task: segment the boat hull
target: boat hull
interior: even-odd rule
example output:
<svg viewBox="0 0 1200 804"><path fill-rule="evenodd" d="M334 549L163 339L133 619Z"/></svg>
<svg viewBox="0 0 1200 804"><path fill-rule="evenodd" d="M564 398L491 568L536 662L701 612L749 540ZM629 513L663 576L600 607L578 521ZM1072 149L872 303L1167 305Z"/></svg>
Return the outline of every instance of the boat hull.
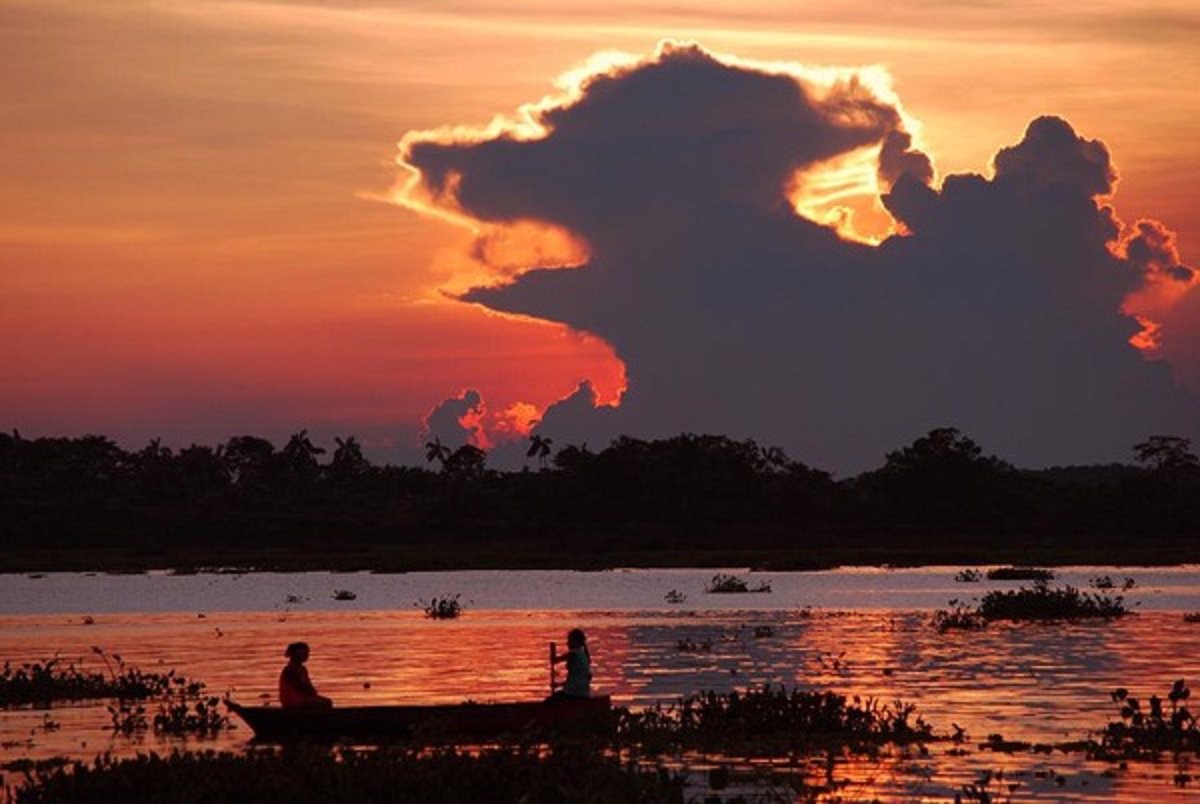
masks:
<svg viewBox="0 0 1200 804"><path fill-rule="evenodd" d="M434 706L392 706L336 707L328 709L286 709L274 707L243 706L232 701L225 702L253 731L256 739L262 741L282 741L306 739L381 741L402 739L454 737L484 739L509 734L604 728L611 723L612 706L609 696L597 696L586 699L557 700L552 702L474 703Z"/></svg>

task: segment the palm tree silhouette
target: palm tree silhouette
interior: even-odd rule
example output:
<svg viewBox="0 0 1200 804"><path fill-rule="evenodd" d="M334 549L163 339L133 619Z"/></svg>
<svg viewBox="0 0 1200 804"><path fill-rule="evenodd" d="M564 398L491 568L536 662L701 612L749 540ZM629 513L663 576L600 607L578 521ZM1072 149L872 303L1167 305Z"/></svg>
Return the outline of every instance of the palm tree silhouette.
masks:
<svg viewBox="0 0 1200 804"><path fill-rule="evenodd" d="M426 442L425 446L427 450L426 455L427 462L432 462L436 460L444 467L451 453L448 447L442 444L439 437L435 437L432 441Z"/></svg>
<svg viewBox="0 0 1200 804"><path fill-rule="evenodd" d="M537 457L539 461L539 465L541 469L545 469L547 460L551 452L552 439L536 434L530 436L531 445L527 451L526 457Z"/></svg>

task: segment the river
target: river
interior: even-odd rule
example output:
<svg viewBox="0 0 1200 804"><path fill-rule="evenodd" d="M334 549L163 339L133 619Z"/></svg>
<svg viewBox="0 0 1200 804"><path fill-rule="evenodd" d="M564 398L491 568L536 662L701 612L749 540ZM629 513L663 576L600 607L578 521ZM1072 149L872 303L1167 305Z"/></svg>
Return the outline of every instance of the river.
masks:
<svg viewBox="0 0 1200 804"><path fill-rule="evenodd" d="M1197 793L1189 759L1115 767L1073 754L1001 754L976 748L992 733L1010 739L1053 744L1092 735L1117 713L1109 692L1122 685L1142 697L1165 694L1176 678L1195 679L1200 666L1199 625L1185 621L1183 614L1200 611L1200 568L1076 567L1056 570L1057 580L1085 589L1097 578L1137 582L1124 596L1136 615L1109 622L991 625L982 632L937 632L930 615L954 598L970 603L990 590L1017 588L1013 581L958 582L955 567L757 573L737 568L724 570L770 592L719 595L704 591L716 570L505 571L388 574L354 573L42 574L0 576L0 657L15 664L58 657L89 670L103 670L105 660L162 672L168 669L205 682L212 692L250 703L271 702L286 643L303 639L313 646L309 670L320 691L342 704L424 703L531 699L548 692L547 642L564 643L567 628L582 627L588 635L597 689L610 693L616 704L641 708L702 690L731 691L769 683L909 702L943 735L961 726L973 750L963 753L935 743L928 757L905 755L843 762L847 797L947 799L985 771L1004 770L1021 785L1015 800L1165 800ZM113 736L106 701L87 704L0 712L0 761L127 754L178 747L240 750L250 737L244 726L207 740ZM457 595L464 611L456 620L427 619L421 607L432 598Z"/></svg>

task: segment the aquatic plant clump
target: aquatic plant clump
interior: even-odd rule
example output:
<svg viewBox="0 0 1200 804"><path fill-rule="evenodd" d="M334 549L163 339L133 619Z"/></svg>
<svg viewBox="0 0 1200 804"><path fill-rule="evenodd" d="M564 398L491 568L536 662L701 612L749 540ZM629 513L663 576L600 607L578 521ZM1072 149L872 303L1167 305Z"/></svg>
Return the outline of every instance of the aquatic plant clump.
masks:
<svg viewBox="0 0 1200 804"><path fill-rule="evenodd" d="M1033 587L1007 591L991 591L984 596L978 608L978 614L986 621L1004 620L1019 621L1040 621L1118 618L1130 613L1122 596L1109 594L1105 592L1087 593L1069 585L1059 588L1052 588L1044 584L1038 584Z"/></svg>
<svg viewBox="0 0 1200 804"><path fill-rule="evenodd" d="M1165 705L1163 699L1153 694L1147 701L1144 709L1140 700L1131 696L1126 688L1118 688L1111 693L1111 700L1119 706L1120 720L1108 724L1102 733L1097 753L1122 756L1152 755L1164 750L1200 752L1200 726L1185 704L1190 698L1190 691L1184 679L1177 679L1167 695Z"/></svg>
<svg viewBox="0 0 1200 804"><path fill-rule="evenodd" d="M1052 571L1038 568L1009 566L990 569L986 574L987 580L1002 580L1048 582L1054 579L1055 575Z"/></svg>
<svg viewBox="0 0 1200 804"><path fill-rule="evenodd" d="M176 752L164 758L153 754L120 761L103 757L88 765L79 762L68 768L32 772L30 785L12 792L12 804L41 804L64 801L124 801L134 793L138 802L172 804L184 797L190 801L236 801L240 804L273 804L280 801L317 804L333 801L387 801L402 804L445 804L474 801L505 802L621 801L669 804L683 803L683 781L675 774L655 769L643 770L596 751L558 750L544 755L522 750L485 750L472 755L449 749L432 753L400 749L369 751L308 749L292 746L286 751L261 751L244 754Z"/></svg>
<svg viewBox="0 0 1200 804"><path fill-rule="evenodd" d="M772 590L770 582L764 581L752 588L743 579L736 576L724 573L719 573L713 576L705 590L708 593L722 594L745 593L770 593Z"/></svg>
<svg viewBox="0 0 1200 804"><path fill-rule="evenodd" d="M153 728L154 733L176 735L212 735L229 726L228 718L218 710L219 697L205 694L205 684L176 675L174 670L164 673L147 673L126 665L118 654L110 658L100 647L92 648L105 662L107 674L82 670L57 658L41 662L28 663L15 668L8 662L0 674L0 707L31 706L48 707L56 703L90 700L113 699L108 709L114 733L130 736ZM147 704L157 704L157 711L152 718L148 716Z"/></svg>
<svg viewBox="0 0 1200 804"><path fill-rule="evenodd" d="M981 581L983 577L982 573L976 569L965 569L956 573L955 577L955 581L961 583L976 583Z"/></svg>
<svg viewBox="0 0 1200 804"><path fill-rule="evenodd" d="M952 607L948 610L936 610L932 618L933 624L938 631L944 633L951 630L978 630L986 627L986 621L977 609L969 607L966 603L957 599L951 599L948 604Z"/></svg>
<svg viewBox="0 0 1200 804"><path fill-rule="evenodd" d="M428 601L419 601L417 605L422 607L427 617L433 619L455 619L462 615L463 608L460 602L460 593L451 596L437 597L432 598Z"/></svg>
<svg viewBox="0 0 1200 804"><path fill-rule="evenodd" d="M172 674L143 673L135 668L125 667L118 656L115 671L110 664L108 674L83 670L73 664L56 657L45 661L25 663L17 667L6 661L0 675L0 707L33 706L45 707L60 702L115 698L130 700L143 700L165 692L171 683ZM94 647L94 651L103 656L103 652Z"/></svg>
<svg viewBox="0 0 1200 804"><path fill-rule="evenodd" d="M649 747L671 745L688 747L721 748L750 744L759 749L828 746L854 747L887 743L925 742L933 739L932 728L915 714L915 707L898 701L886 705L873 698L850 698L830 692L792 690L768 685L760 689L724 694L709 692L687 697L674 704L623 713L618 732L620 741Z"/></svg>

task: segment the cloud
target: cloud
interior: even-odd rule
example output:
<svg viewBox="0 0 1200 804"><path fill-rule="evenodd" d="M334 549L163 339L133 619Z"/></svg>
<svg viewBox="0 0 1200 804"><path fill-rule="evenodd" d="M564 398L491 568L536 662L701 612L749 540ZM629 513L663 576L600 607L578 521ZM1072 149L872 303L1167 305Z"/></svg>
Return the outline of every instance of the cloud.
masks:
<svg viewBox="0 0 1200 804"><path fill-rule="evenodd" d="M1130 345L1144 326L1123 306L1153 275L1191 281L1160 228L1147 224L1131 236L1108 204L1117 177L1107 148L1054 116L1035 119L1019 142L996 153L993 176L951 175L935 188L933 162L914 145L905 114L884 85L846 71L820 82L806 71L719 58L695 46L666 45L650 58L591 76L575 92L526 110L528 126L476 135L421 134L406 139L406 158L427 198L490 226L533 220L567 229L586 246L587 261L568 270L540 265L460 296L498 311L549 319L606 339L626 364L629 386L619 409L594 409L586 385L545 413L542 428L562 445L617 432L652 438L689 430L760 439L823 468L850 472L878 464L885 452L937 426L954 425L1002 456L1022 465L1117 460L1149 433L1197 434L1200 405L1173 382L1169 369ZM874 248L798 214L790 199L866 153L878 174L870 177L901 232Z"/></svg>
<svg viewBox="0 0 1200 804"><path fill-rule="evenodd" d="M421 439L437 439L448 448L453 449L468 444L486 448L489 442L482 425L485 409L483 398L478 391L467 389L458 396L445 399L432 409L424 418Z"/></svg>

